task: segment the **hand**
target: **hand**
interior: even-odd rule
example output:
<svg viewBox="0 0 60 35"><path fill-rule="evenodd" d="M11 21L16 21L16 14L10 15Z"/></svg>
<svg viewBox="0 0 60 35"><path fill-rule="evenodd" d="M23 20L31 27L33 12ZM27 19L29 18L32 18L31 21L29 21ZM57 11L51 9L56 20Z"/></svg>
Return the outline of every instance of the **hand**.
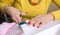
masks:
<svg viewBox="0 0 60 35"><path fill-rule="evenodd" d="M22 17L20 16L21 12L17 9L13 7L9 6L5 6L4 11L9 14L16 23L18 23L22 22ZM26 16L27 14L26 13L22 13L22 16Z"/></svg>
<svg viewBox="0 0 60 35"><path fill-rule="evenodd" d="M35 27L40 28L49 21L55 20L54 19L54 18L53 14L48 14L44 15L40 15L36 17L31 20L30 19L31 26L32 24L34 28L35 25Z"/></svg>

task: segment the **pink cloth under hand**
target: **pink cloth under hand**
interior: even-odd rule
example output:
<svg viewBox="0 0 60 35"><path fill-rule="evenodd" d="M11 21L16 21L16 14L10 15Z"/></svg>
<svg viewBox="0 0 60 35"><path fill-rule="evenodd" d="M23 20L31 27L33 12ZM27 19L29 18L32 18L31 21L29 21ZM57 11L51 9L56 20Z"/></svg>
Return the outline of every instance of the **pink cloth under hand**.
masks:
<svg viewBox="0 0 60 35"><path fill-rule="evenodd" d="M16 23L9 23L5 22L1 24L0 27L0 35L24 35L22 29L19 27L18 26Z"/></svg>

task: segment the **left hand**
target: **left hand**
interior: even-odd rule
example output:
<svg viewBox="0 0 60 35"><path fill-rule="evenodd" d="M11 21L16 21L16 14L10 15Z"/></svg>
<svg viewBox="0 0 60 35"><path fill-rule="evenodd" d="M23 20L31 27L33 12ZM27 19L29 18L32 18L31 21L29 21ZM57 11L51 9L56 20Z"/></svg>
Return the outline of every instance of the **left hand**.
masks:
<svg viewBox="0 0 60 35"><path fill-rule="evenodd" d="M24 12L20 13L22 12L21 11L14 7L10 6L5 6L4 9L5 12L12 17L13 21L16 21L14 22L18 23L22 22L22 17L23 16L27 16L27 13ZM21 13L23 15L21 17Z"/></svg>
<svg viewBox="0 0 60 35"><path fill-rule="evenodd" d="M30 21L31 24L34 28L34 26L38 28L40 28L41 27L49 21L55 20L54 19L54 18L53 14L49 13L51 14L40 15L36 17L31 20Z"/></svg>

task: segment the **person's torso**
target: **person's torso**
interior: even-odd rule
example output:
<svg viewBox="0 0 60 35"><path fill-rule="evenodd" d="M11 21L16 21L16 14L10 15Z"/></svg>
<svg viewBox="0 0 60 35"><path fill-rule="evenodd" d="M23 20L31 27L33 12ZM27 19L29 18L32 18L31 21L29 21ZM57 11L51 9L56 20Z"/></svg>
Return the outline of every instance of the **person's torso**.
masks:
<svg viewBox="0 0 60 35"><path fill-rule="evenodd" d="M31 18L36 16L40 14L46 14L51 1L52 0L40 0L40 3L36 4L38 5L33 5L29 3L29 0L16 0L16 3L15 1L14 7L15 7L23 12L27 12L28 14L28 15L24 17L26 18ZM36 2L37 1L38 3L38 0L33 1L35 0L31 1L32 2Z"/></svg>

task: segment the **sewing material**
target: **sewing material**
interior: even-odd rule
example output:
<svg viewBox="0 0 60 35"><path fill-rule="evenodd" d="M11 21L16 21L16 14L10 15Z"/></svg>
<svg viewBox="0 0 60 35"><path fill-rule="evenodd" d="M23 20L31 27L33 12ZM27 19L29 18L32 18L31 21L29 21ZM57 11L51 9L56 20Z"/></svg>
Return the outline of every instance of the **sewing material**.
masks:
<svg viewBox="0 0 60 35"><path fill-rule="evenodd" d="M30 21L27 22L25 21L22 22L17 24L20 26L24 24L30 25Z"/></svg>
<svg viewBox="0 0 60 35"><path fill-rule="evenodd" d="M27 24L25 21L18 24L20 26L24 24Z"/></svg>

